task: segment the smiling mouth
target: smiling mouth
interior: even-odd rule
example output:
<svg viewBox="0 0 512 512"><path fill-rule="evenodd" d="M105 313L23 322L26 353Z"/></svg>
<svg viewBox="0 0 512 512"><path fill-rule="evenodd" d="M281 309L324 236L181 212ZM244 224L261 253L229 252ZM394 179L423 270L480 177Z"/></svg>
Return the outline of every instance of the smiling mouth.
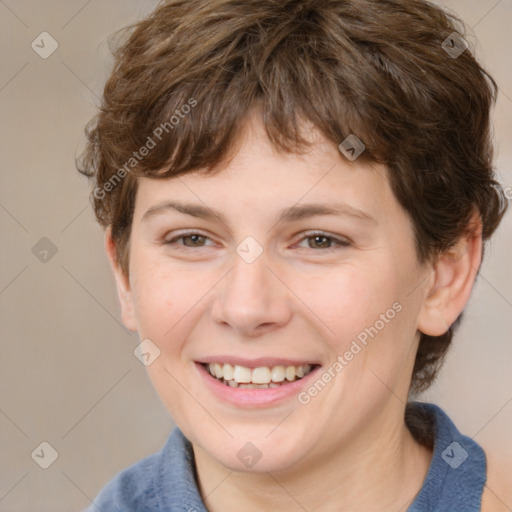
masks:
<svg viewBox="0 0 512 512"><path fill-rule="evenodd" d="M230 387L246 389L261 389L274 388L282 386L303 378L319 366L315 364L308 364L297 366L288 366L278 365L270 367L264 367L250 368L238 365L232 365L228 363L201 363L208 373L218 381Z"/></svg>

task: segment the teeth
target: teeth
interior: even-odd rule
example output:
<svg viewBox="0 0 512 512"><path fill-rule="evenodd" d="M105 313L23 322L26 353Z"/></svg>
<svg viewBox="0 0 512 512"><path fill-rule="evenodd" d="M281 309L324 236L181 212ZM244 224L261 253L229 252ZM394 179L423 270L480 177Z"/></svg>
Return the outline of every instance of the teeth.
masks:
<svg viewBox="0 0 512 512"><path fill-rule="evenodd" d="M216 363L214 363L214 372L216 377L218 378L222 378L223 376L223 369L220 364Z"/></svg>
<svg viewBox="0 0 512 512"><path fill-rule="evenodd" d="M296 368L293 366L287 366L285 372L285 377L288 381L292 381L295 380L296 372Z"/></svg>
<svg viewBox="0 0 512 512"><path fill-rule="evenodd" d="M256 384L266 384L270 383L271 379L271 370L267 367L259 367L252 370L252 382Z"/></svg>
<svg viewBox="0 0 512 512"><path fill-rule="evenodd" d="M251 371L249 368L237 365L236 364L234 368L233 379L238 383L250 383L252 378Z"/></svg>
<svg viewBox="0 0 512 512"><path fill-rule="evenodd" d="M224 364L222 370L224 379L229 380L233 380L234 372L234 367L230 364Z"/></svg>
<svg viewBox="0 0 512 512"><path fill-rule="evenodd" d="M285 367L280 365L279 366L275 366L272 368L271 375L271 380L274 382L280 382L284 381L285 377Z"/></svg>
<svg viewBox="0 0 512 512"><path fill-rule="evenodd" d="M212 376L232 387L249 388L247 389L277 387L284 383L285 379L289 382L302 378L311 371L312 365L308 364L297 366L288 366L278 365L271 367L258 367L251 370L250 368L238 365L234 366L228 363L224 364L215 362L217 363L211 363L206 366Z"/></svg>

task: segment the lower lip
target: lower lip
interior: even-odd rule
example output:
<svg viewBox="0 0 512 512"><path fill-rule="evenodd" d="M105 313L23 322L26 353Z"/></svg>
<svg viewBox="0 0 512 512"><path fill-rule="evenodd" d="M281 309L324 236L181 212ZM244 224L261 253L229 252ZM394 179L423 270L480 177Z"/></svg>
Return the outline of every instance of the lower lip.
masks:
<svg viewBox="0 0 512 512"><path fill-rule="evenodd" d="M320 365L314 369L306 376L298 380L280 386L275 388L258 388L254 389L244 388L235 388L222 383L211 375L201 363L195 363L201 377L204 381L205 385L211 390L214 395L224 401L240 407L270 406L289 399L298 395L303 388L307 387L312 379L320 368Z"/></svg>

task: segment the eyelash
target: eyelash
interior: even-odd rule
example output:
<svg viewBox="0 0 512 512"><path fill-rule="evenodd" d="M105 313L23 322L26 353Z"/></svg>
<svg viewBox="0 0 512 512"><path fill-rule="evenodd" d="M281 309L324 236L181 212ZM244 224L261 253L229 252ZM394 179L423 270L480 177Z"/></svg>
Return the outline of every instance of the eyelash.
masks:
<svg viewBox="0 0 512 512"><path fill-rule="evenodd" d="M324 249L311 249L315 251L329 252L341 248L350 246L352 244L347 240L341 239L320 231L306 232L299 242L301 242L310 238L322 237L332 241L337 247L331 247ZM172 245L176 247L180 250L199 249L207 246L190 247L180 244L176 244L176 241L186 238L190 236L197 235L206 239L209 239L209 237L197 231L190 231L181 234L167 241L163 241L163 245Z"/></svg>

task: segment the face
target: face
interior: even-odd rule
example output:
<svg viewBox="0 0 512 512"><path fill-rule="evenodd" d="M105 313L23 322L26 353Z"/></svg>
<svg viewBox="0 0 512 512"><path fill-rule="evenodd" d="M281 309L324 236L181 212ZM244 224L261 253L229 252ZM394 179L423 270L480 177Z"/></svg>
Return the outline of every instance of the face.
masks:
<svg viewBox="0 0 512 512"><path fill-rule="evenodd" d="M342 447L402 409L407 396L418 338L418 319L425 293L421 285L428 271L417 263L412 223L391 192L384 168L348 162L334 145L312 130L313 149L304 155L278 153L273 149L256 120L245 133L242 145L233 160L215 175L196 173L164 180L140 178L130 242L129 280L121 294L124 321L159 355L148 367L150 378L174 420L188 439L215 460L232 469L247 471L278 471L313 463L336 447ZM209 374L203 363L219 363L217 370L227 384ZM260 382L261 388L232 385L234 380ZM252 468L250 456L260 458Z"/></svg>

